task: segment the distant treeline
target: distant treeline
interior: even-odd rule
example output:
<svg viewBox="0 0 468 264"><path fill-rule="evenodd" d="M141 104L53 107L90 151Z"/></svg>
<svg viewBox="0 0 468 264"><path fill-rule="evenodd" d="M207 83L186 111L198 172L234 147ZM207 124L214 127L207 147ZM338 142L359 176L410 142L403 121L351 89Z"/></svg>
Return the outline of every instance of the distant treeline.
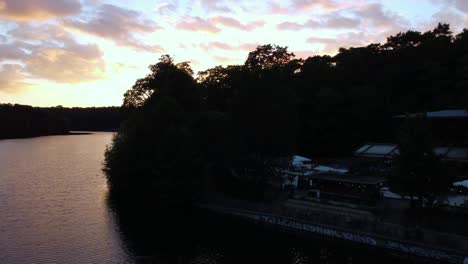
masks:
<svg viewBox="0 0 468 264"><path fill-rule="evenodd" d="M26 105L12 104L0 104L0 122L2 125L0 131L0 139L11 138L21 138L38 136L66 134L70 131L115 131L119 126L122 118L120 110L120 107L103 107L81 108L47 107L49 108L34 107Z"/></svg>
<svg viewBox="0 0 468 264"><path fill-rule="evenodd" d="M53 115L57 115L62 117L67 120L69 126L69 130L74 131L116 131L119 127L122 120L122 113L120 107L90 107L84 108L78 107L68 108L57 106L59 107L44 108L45 111Z"/></svg>

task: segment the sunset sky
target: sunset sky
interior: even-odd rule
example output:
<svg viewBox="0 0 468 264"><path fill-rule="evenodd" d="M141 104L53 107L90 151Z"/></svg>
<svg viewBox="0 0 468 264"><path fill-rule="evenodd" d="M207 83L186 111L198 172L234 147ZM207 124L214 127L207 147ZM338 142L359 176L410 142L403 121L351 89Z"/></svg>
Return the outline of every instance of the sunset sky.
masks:
<svg viewBox="0 0 468 264"><path fill-rule="evenodd" d="M439 21L450 23L454 32L458 33L468 25L468 0L267 0L263 1L241 0L168 0L164 1L146 0L81 0L0 0L0 103L18 103L39 106L94 106L121 105L123 93L130 88L137 78L143 77L148 73L147 66L156 62L162 54L174 55L176 61L190 61L195 72L219 65L239 64L244 62L248 53L260 44L275 44L286 46L298 56L304 58L316 54L334 54L339 47L359 46L375 42L383 42L389 35L408 30L426 31L436 26Z"/></svg>

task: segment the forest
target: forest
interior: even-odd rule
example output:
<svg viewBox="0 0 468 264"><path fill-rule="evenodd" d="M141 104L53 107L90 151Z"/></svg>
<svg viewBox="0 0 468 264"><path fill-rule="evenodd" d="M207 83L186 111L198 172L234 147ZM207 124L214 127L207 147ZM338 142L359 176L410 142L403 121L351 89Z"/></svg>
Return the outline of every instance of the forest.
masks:
<svg viewBox="0 0 468 264"><path fill-rule="evenodd" d="M13 104L0 104L0 122L3 126L0 130L0 139L17 138L22 138L38 136L67 134L71 131L116 131L118 128L122 119L122 115L119 107L103 107L81 108L76 107L72 108L66 108L61 106L44 108L25 105Z"/></svg>
<svg viewBox="0 0 468 264"><path fill-rule="evenodd" d="M149 66L151 73L135 82L134 86L125 93L123 106L127 118L106 153L105 171L112 190L133 191L149 190L160 198L175 197L189 200L199 196L205 187L214 183L230 188L240 187L245 193L256 193L269 180L268 164L279 157L289 157L293 154L315 157L347 155L357 146L367 141L381 141L390 142L395 140L394 115L448 109L468 109L468 29L454 35L448 24L441 24L427 32L407 31L388 37L385 43L376 43L363 47L341 48L335 56L319 55L300 60L285 47L267 44L249 53L244 65L219 66L200 72L196 78L188 62L177 63L168 55L162 56L158 63Z"/></svg>

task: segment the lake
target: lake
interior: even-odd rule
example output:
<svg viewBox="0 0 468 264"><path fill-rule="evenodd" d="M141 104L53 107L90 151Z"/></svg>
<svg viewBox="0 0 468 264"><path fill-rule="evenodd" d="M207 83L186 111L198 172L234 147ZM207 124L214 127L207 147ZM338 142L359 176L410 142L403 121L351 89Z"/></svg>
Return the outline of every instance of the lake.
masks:
<svg viewBox="0 0 468 264"><path fill-rule="evenodd" d="M206 215L195 217L193 212L178 212L176 221L164 221L165 217L148 204L137 207L117 205L109 196L105 178L101 170L105 148L111 141L112 133L99 132L87 135L51 136L26 139L0 140L0 263L126 263L286 263L290 264L313 263L338 263L342 264L361 263L398 263L398 261L376 250L281 234L273 233L227 219ZM411 263L407 260L400 263Z"/></svg>

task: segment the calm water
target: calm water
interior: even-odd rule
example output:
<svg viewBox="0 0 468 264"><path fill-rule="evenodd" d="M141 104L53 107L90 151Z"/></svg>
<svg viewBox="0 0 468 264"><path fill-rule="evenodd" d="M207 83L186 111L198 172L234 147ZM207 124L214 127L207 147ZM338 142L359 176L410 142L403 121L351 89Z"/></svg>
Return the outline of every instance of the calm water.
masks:
<svg viewBox="0 0 468 264"><path fill-rule="evenodd" d="M189 223L189 213L182 214L177 217L178 221L164 222L161 214L152 209L149 203L138 208L122 206L112 202L108 195L105 179L101 171L104 150L112 138L112 133L96 133L91 135L57 136L12 140L0 140L0 263L189 263L341 263L398 263L393 259L372 250L320 241L313 241L280 234L274 234L223 219L206 216L197 217L197 221Z"/></svg>

